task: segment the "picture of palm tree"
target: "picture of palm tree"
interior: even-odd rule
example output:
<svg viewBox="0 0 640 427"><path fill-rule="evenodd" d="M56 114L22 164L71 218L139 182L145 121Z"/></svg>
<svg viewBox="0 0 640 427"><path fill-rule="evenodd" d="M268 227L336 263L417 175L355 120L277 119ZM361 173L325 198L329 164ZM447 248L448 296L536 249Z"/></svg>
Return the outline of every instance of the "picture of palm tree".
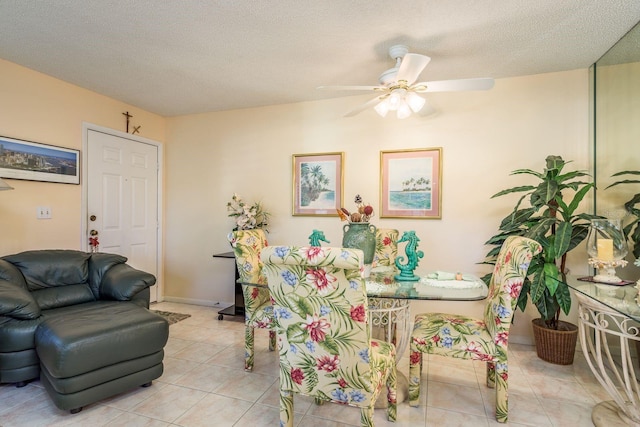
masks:
<svg viewBox="0 0 640 427"><path fill-rule="evenodd" d="M391 218L418 218L441 219L441 193L442 147L433 147L433 148L386 151L381 151L381 173L380 178L381 188L381 203L380 216Z"/></svg>
<svg viewBox="0 0 640 427"><path fill-rule="evenodd" d="M424 177L417 178L413 177L409 179L402 182L402 191L431 191L431 185L430 187L431 179Z"/></svg>
<svg viewBox="0 0 640 427"><path fill-rule="evenodd" d="M432 203L432 188L433 160L430 158L401 158L389 160L389 181L388 206L392 209L398 210L431 209Z"/></svg>
<svg viewBox="0 0 640 427"><path fill-rule="evenodd" d="M312 162L301 162L299 174L300 178L300 207L331 208L335 206L335 189L336 163L333 161L316 161Z"/></svg>

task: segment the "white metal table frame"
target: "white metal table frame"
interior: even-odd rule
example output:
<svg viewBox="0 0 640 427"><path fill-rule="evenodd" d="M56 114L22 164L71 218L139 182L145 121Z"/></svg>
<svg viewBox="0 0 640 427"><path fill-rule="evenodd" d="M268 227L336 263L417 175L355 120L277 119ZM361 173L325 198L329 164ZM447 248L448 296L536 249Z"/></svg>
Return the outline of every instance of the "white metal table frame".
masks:
<svg viewBox="0 0 640 427"><path fill-rule="evenodd" d="M587 363L598 381L614 400L599 403L592 409L592 420L596 426L610 427L631 425L640 426L640 391L631 356L630 344L640 341L640 326L636 320L600 302L597 296L581 291L579 286L574 286L578 300L579 328L580 343ZM627 300L605 297L600 299L613 304L629 305ZM610 346L619 344L620 354L612 352ZM625 290L612 288L610 292L621 291Z"/></svg>
<svg viewBox="0 0 640 427"><path fill-rule="evenodd" d="M412 327L412 321L410 313L410 299L369 298L369 299L369 307L371 336L375 337L375 328L380 328L384 333L383 341L393 343L396 347L396 361L400 361L407 346Z"/></svg>

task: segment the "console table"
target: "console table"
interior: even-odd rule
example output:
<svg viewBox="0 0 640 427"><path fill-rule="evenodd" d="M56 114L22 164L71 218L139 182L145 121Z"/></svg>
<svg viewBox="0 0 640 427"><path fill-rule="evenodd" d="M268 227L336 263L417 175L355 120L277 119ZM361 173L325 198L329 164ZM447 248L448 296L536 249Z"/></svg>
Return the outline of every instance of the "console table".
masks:
<svg viewBox="0 0 640 427"><path fill-rule="evenodd" d="M233 264L235 280L234 281L234 299L235 304L218 311L218 320L223 320L224 315L237 316L244 316L245 313L243 293L241 284L239 282L239 273L238 273L235 261L235 256L233 250L228 252L220 253L212 255L215 258L225 258L234 260Z"/></svg>
<svg viewBox="0 0 640 427"><path fill-rule="evenodd" d="M635 426L640 425L640 388L631 357L631 346L635 346L640 340L640 306L638 302L638 290L632 285L620 286L608 284L600 284L581 281L574 277L567 277L567 284L575 291L579 306L579 321L580 343L587 362L598 381L614 400L597 404L592 411L592 421L597 426L613 427L630 425ZM620 346L619 352L611 351L610 346Z"/></svg>

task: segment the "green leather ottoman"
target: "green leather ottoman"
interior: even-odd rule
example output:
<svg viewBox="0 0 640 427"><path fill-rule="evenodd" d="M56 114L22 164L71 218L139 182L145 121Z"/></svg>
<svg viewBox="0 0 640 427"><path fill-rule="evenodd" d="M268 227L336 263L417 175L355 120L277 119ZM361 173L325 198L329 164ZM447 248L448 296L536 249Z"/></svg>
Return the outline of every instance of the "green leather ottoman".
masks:
<svg viewBox="0 0 640 427"><path fill-rule="evenodd" d="M167 341L169 328L168 323L163 317L133 303L125 302L107 303L76 313L71 316L59 315L46 320L38 327L35 337L36 350L40 360L41 382L58 408L78 412L84 406L142 385L150 385L152 380L161 376L163 371L163 349Z"/></svg>

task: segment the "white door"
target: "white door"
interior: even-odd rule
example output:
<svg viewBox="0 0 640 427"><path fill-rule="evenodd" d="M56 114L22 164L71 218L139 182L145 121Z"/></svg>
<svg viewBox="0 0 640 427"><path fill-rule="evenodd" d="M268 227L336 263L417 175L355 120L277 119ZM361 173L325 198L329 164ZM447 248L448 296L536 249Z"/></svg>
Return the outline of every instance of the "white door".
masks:
<svg viewBox="0 0 640 427"><path fill-rule="evenodd" d="M135 268L154 274L158 279L159 239L159 217L158 202L159 162L158 145L141 142L137 139L117 132L107 133L93 129L86 129L85 163L86 167L86 241L93 232L97 232L100 252L116 253L128 258L128 264ZM160 282L151 289L151 301L156 301Z"/></svg>

